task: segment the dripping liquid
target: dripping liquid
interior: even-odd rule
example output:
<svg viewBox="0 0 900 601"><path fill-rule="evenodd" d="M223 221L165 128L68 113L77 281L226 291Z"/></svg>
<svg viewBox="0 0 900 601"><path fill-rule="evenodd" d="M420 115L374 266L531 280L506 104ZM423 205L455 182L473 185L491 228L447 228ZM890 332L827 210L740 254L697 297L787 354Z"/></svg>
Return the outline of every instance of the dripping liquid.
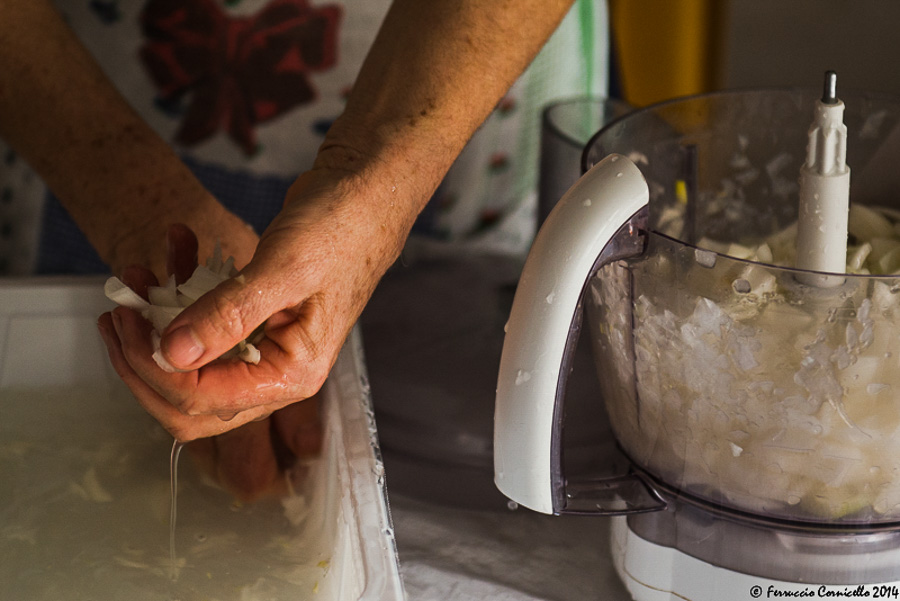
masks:
<svg viewBox="0 0 900 601"><path fill-rule="evenodd" d="M177 510L177 483L178 461L181 450L185 443L174 440L170 456L170 509L169 532L170 568L171 568L170 577L173 582L178 579L178 565L175 544L175 533Z"/></svg>

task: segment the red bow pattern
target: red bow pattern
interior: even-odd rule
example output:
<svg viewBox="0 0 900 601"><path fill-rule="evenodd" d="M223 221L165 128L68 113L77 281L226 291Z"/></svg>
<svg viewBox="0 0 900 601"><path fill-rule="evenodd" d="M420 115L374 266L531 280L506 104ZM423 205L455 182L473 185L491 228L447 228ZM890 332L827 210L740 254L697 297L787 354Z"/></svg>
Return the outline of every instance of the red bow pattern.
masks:
<svg viewBox="0 0 900 601"><path fill-rule="evenodd" d="M145 38L140 55L164 102L175 102L190 94L189 103L176 137L179 143L190 146L207 139L222 128L249 155L257 149L255 127L317 97L308 77L309 72L327 70L337 61L337 31L342 9L337 4L311 8L306 0L274 0L254 16L230 17L212 0L148 0L142 14L142 27Z"/></svg>

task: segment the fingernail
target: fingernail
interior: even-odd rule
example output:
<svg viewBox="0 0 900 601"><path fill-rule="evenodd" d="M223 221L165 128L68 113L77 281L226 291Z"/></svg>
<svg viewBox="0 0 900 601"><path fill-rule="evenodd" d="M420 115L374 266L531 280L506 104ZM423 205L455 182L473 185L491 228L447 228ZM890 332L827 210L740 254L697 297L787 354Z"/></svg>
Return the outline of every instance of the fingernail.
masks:
<svg viewBox="0 0 900 601"><path fill-rule="evenodd" d="M108 327L101 321L98 321L96 325L98 329L100 335L104 342L109 343L111 334L108 330Z"/></svg>
<svg viewBox="0 0 900 601"><path fill-rule="evenodd" d="M167 334L164 338L162 344L163 350L167 360L175 366L184 367L188 367L200 358L205 350L203 346L192 331L189 326L182 326Z"/></svg>

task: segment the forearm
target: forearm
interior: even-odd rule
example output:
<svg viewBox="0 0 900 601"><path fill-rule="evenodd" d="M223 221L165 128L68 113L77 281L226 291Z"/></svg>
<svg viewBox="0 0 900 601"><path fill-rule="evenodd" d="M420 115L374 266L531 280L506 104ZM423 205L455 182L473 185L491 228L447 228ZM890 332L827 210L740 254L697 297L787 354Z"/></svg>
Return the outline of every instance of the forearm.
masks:
<svg viewBox="0 0 900 601"><path fill-rule="evenodd" d="M524 70L564 16L572 0L395 0L356 82L345 112L330 130L316 164L363 172L373 185L393 191L382 214L393 212L407 230L473 132L477 129L517 77Z"/></svg>
<svg viewBox="0 0 900 601"><path fill-rule="evenodd" d="M173 215L176 205L180 214L201 213L213 200L164 141L149 128L114 89L95 62L47 0L0 0L0 14L4 15L0 27L0 135L20 153L48 184L107 263L114 264L123 241L148 228L156 228L162 242L166 224L160 215Z"/></svg>

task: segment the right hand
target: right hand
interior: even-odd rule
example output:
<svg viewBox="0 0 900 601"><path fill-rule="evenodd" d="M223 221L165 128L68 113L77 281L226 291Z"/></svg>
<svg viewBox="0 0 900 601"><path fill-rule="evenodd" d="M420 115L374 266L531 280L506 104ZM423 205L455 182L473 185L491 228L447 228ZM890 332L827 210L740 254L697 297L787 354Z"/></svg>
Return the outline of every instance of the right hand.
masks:
<svg viewBox="0 0 900 601"><path fill-rule="evenodd" d="M252 260L237 277L222 283L175 317L162 337L162 350L169 363L185 372L167 374L153 362L149 325L139 314L121 307L113 311L111 354L122 376L143 406L179 440L186 441L220 434L314 395L324 382L344 342L380 278L399 253L414 216L391 209L393 189L349 176L343 171L323 168L304 173L290 189L284 208L264 234ZM262 356L259 365L215 360L264 322L265 337L257 346ZM219 420L219 415L236 416L229 421Z"/></svg>
<svg viewBox="0 0 900 601"><path fill-rule="evenodd" d="M287 493L286 478L290 476L297 461L316 455L322 445L322 426L319 415L319 398L315 396L304 401L291 404L269 415L246 414L228 424L234 416L212 417L230 430L222 435L194 440L187 448L203 470L243 502L251 502L262 496ZM197 265L198 240L190 229L180 224L169 228L167 239L166 273L175 276L176 282L181 283L188 279ZM152 394L136 376L124 356L112 314L107 312L99 319L98 326L109 351L111 361L117 372L135 393L142 406ZM122 271L122 280L133 290L146 299L148 287L158 285L157 277L148 268L132 266ZM157 405L151 405L151 414L156 410ZM116 309L125 313L129 309Z"/></svg>

